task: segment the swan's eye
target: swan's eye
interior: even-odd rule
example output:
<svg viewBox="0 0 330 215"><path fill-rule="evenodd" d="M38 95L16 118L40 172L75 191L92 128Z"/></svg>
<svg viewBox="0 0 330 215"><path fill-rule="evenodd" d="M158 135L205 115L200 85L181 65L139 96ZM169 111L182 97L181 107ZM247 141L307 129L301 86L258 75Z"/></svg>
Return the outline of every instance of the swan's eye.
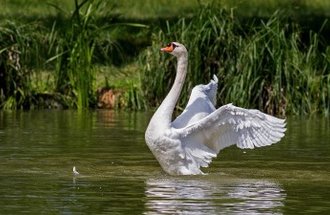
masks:
<svg viewBox="0 0 330 215"><path fill-rule="evenodd" d="M172 43L168 43L166 47L171 47L172 45Z"/></svg>

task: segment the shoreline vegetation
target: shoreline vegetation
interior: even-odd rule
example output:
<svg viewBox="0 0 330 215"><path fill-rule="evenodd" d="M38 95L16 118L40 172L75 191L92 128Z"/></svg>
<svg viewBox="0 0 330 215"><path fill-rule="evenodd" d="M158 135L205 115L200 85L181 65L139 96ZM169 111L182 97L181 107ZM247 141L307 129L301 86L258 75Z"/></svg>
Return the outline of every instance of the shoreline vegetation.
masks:
<svg viewBox="0 0 330 215"><path fill-rule="evenodd" d="M325 0L313 1L267 1L266 5L263 0L237 1L224 0L218 1L154 1L150 0L144 1L126 0L122 1L76 0L69 1L57 0L42 3L36 0L30 0L22 2L15 0L4 0L4 8L0 13L0 109L40 109L47 108L72 109L101 108L140 110L151 109L158 106L169 90L174 77L175 63L174 59L159 52L159 48L170 41L179 41L189 48L189 72L177 110L183 109L194 85L208 83L214 73L219 77L218 105L230 103L247 108L256 108L274 115L294 115L317 114L329 115L330 105L330 2Z"/></svg>

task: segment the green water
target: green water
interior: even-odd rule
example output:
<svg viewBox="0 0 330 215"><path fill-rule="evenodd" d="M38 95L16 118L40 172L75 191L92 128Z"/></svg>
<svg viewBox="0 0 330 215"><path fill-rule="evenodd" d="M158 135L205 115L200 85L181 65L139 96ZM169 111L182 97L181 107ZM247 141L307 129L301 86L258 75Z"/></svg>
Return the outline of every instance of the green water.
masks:
<svg viewBox="0 0 330 215"><path fill-rule="evenodd" d="M269 147L252 150L241 150L234 147L223 150L209 168L203 170L208 174L204 176L171 177L164 174L144 143L144 131L150 117L148 113L131 113L104 111L86 112L80 113L72 111L32 111L28 112L0 112L0 214L209 214L330 214L330 118L288 118L288 129L285 139L278 144ZM77 166L80 175L73 177L72 166Z"/></svg>

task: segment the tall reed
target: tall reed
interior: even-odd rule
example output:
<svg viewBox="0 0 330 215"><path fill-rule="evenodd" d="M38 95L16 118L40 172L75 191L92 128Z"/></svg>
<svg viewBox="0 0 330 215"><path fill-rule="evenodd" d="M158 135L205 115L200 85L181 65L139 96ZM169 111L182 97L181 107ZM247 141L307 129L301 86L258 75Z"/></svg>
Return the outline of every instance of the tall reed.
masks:
<svg viewBox="0 0 330 215"><path fill-rule="evenodd" d="M54 57L50 58L49 61L56 60L56 88L58 92L77 99L73 105L79 109L86 108L92 106L96 103L95 91L94 87L96 76L96 70L95 68L97 63L106 65L113 64L123 61L122 57L121 48L112 40L112 36L118 31L118 26L132 27L137 28L145 27L146 26L134 23L120 23L111 22L111 15L108 21L109 11L112 10L108 2L97 0L85 0L81 1L75 0L75 9L71 15L68 26L58 26L55 22L51 37L55 38L52 48L56 50Z"/></svg>
<svg viewBox="0 0 330 215"><path fill-rule="evenodd" d="M95 74L92 62L93 54L94 54L95 40L97 37L98 28L95 23L94 14L96 13L98 4L93 0L85 0L79 3L78 0L75 0L75 9L72 14L68 26L61 26L57 28L53 28L53 34L57 35L54 37L61 38L55 43L57 43L54 47L56 50L56 55L49 60L54 60L56 57L56 88L58 92L77 98L74 104L79 110L90 106L91 103L95 103L95 101L90 101L93 96L93 85L95 77Z"/></svg>
<svg viewBox="0 0 330 215"><path fill-rule="evenodd" d="M142 81L144 88L144 93L152 105L159 103L168 91L173 81L176 62L170 57L159 54L159 45L171 41L179 41L187 46L189 53L189 74L178 106L183 107L187 100L191 89L195 84L207 83L213 74L217 74L220 81L218 99L220 104L232 102L240 106L261 109L269 113L281 115L288 113L299 114L321 112L327 114L329 110L330 89L329 80L329 51L323 53L320 47L320 39L317 33L310 32L307 40L302 41L302 31L298 25L290 20L282 12L276 12L272 17L259 21L243 22L236 17L234 11L219 9L213 6L206 6L195 16L190 20L182 18L175 22L168 22L166 27L153 35L152 41L152 47L147 50L141 58L144 74Z"/></svg>

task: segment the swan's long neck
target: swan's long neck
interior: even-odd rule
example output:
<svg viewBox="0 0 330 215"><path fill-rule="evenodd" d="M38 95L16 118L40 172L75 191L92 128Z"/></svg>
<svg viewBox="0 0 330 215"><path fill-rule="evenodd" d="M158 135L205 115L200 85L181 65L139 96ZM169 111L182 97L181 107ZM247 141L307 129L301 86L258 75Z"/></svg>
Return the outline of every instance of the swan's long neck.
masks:
<svg viewBox="0 0 330 215"><path fill-rule="evenodd" d="M159 127L167 128L171 125L173 111L181 93L182 89L185 79L187 71L188 60L188 56L189 55L185 54L180 56L177 59L177 68L175 80L173 85L171 89L168 94L155 113L150 123L151 124L154 120L158 121L153 123L157 123Z"/></svg>

